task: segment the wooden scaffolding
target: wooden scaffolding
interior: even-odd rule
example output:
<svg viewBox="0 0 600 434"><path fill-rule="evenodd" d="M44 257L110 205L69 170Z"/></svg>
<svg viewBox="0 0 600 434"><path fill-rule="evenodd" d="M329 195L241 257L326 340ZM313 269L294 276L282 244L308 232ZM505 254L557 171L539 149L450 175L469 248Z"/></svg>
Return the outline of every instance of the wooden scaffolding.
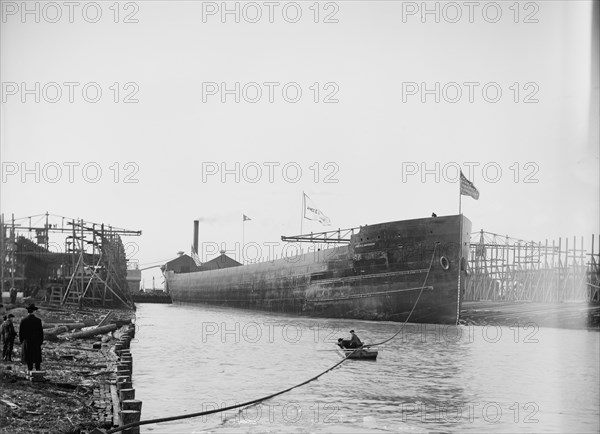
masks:
<svg viewBox="0 0 600 434"><path fill-rule="evenodd" d="M66 304L134 307L128 287L127 278L127 260L124 246L121 240L122 235L141 235L141 231L131 231L102 224L89 222L79 219L72 219L46 214L18 219L12 218L10 223L5 223L4 216L0 216L0 290L8 291L7 286L16 288L27 296L31 292L28 286L34 284L36 288L32 296L42 289L45 294L45 301L56 304ZM50 241L50 233L59 233L63 235L64 243L60 244ZM32 220L41 217L46 221L38 227ZM61 223L53 223L57 218Z"/></svg>
<svg viewBox="0 0 600 434"><path fill-rule="evenodd" d="M471 243L467 284L463 301L524 301L547 302L598 301L598 255L594 251L595 236L592 235L592 253L588 254L584 247L584 237L573 237L572 242L567 238L549 242L528 242L482 231L474 234Z"/></svg>

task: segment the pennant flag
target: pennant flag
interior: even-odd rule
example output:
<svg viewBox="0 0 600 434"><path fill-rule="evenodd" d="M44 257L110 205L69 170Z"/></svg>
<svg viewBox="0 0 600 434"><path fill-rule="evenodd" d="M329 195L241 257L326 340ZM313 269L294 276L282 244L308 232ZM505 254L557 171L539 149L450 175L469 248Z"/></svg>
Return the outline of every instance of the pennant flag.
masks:
<svg viewBox="0 0 600 434"><path fill-rule="evenodd" d="M325 226L330 226L331 222L329 218L319 209L316 206L310 198L304 192L304 218L317 221Z"/></svg>
<svg viewBox="0 0 600 434"><path fill-rule="evenodd" d="M202 265L199 257L196 251L195 250L193 245L191 245L191 256L194 261L196 266L198 266L198 267Z"/></svg>
<svg viewBox="0 0 600 434"><path fill-rule="evenodd" d="M252 219L250 218L244 214L243 215L243 221L249 221Z"/></svg>
<svg viewBox="0 0 600 434"><path fill-rule="evenodd" d="M479 192L472 182L465 177L461 170L460 175L460 194L470 196L476 200L478 200L479 196Z"/></svg>

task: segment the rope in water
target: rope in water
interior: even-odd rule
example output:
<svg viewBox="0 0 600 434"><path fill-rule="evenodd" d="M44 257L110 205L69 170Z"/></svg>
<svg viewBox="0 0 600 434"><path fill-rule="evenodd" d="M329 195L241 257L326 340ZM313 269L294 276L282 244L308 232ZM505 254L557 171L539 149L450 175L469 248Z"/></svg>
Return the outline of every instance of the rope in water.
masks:
<svg viewBox="0 0 600 434"><path fill-rule="evenodd" d="M370 346L376 346L384 344L392 340L401 333L404 327L413 313L415 308L419 301L431 270L435 256L436 251L439 243L436 243L433 251L432 256L426 276L418 296L406 320L402 324L399 330L393 335L389 339L373 344L368 345Z"/></svg>
<svg viewBox="0 0 600 434"><path fill-rule="evenodd" d="M152 419L130 423L125 425L108 430L105 434L113 434L133 427L151 424L167 422L208 415L250 406L266 401L312 382L341 365L351 357L354 353L362 348L378 345L389 342L399 334L412 315L416 306L419 301L432 267L437 247L436 242L432 255L428 271L418 296L409 314L398 332L388 339L379 343L361 347L354 350L343 359L319 374L301 383L280 391L254 400L226 407L206 411L174 416Z"/></svg>

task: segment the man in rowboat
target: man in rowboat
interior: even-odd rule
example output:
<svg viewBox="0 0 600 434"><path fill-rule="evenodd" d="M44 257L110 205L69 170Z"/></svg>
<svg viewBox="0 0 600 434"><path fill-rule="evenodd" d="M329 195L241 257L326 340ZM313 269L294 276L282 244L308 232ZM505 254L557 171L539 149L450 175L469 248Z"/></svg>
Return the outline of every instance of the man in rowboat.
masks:
<svg viewBox="0 0 600 434"><path fill-rule="evenodd" d="M348 348L358 348L363 346L363 344L359 338L355 333L354 330L350 330L351 338Z"/></svg>
<svg viewBox="0 0 600 434"><path fill-rule="evenodd" d="M355 333L353 329L349 332L351 333L351 338L350 340L346 340L342 338L339 338L337 343L340 348L345 349L362 348L363 344L359 338Z"/></svg>

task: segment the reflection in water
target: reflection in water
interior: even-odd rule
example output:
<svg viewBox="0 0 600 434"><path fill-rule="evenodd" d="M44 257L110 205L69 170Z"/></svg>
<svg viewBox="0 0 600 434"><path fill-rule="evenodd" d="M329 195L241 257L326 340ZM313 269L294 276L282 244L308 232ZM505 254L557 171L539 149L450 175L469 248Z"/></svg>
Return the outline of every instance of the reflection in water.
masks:
<svg viewBox="0 0 600 434"><path fill-rule="evenodd" d="M142 426L142 432L165 433L222 432L466 432L597 432L600 428L598 416L599 396L599 333L578 330L540 329L533 327L454 327L408 324L397 339L382 346L376 362L349 361L316 381L266 402L246 409L162 424ZM402 324L349 320L330 320L283 316L260 312L204 306L142 304L138 307L137 334L132 344L135 395L143 401L142 418L149 419L225 407L279 391L316 375L341 360L334 344L338 337L348 337L348 331L353 328L365 343L383 341L399 330Z"/></svg>

